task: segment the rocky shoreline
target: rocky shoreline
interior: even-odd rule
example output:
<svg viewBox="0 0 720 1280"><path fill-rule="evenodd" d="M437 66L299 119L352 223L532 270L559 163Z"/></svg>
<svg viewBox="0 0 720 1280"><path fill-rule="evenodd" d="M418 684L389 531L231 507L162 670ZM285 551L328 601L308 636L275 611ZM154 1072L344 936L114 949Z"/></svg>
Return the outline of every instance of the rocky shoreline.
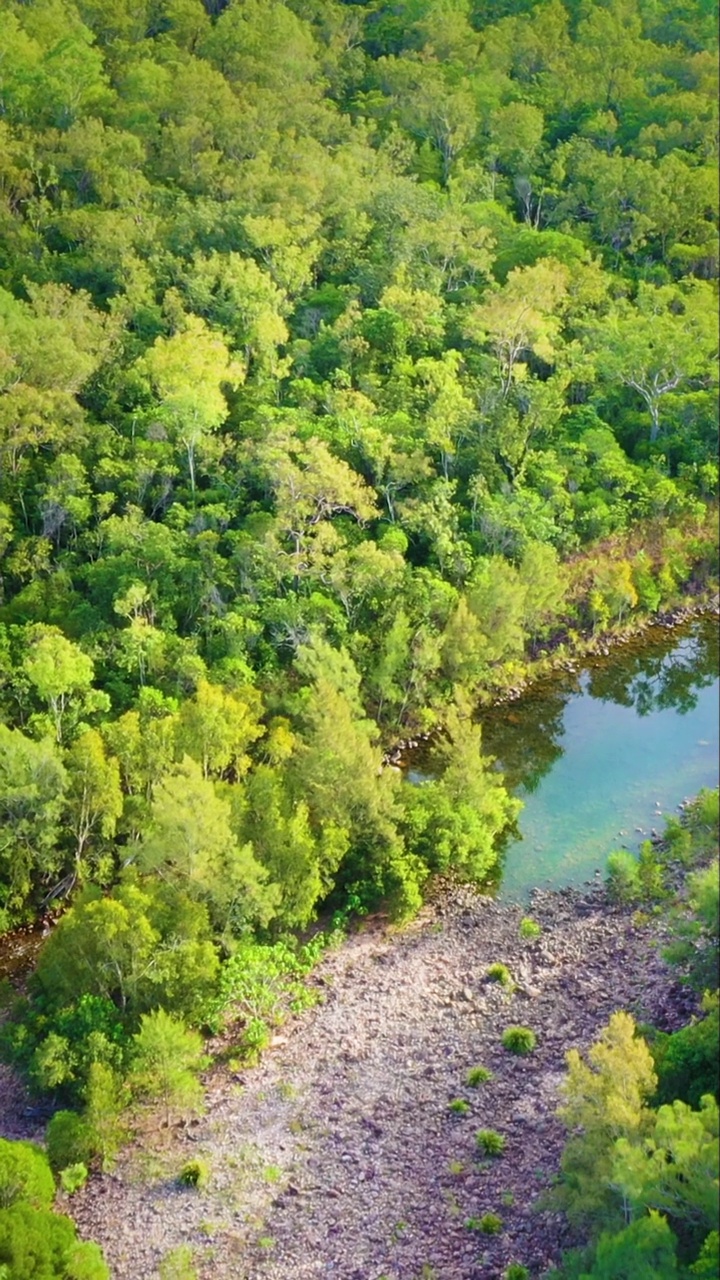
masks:
<svg viewBox="0 0 720 1280"><path fill-rule="evenodd" d="M216 1064L207 1079L207 1113L182 1129L127 1147L113 1174L95 1177L67 1206L83 1235L103 1244L115 1280L150 1280L171 1249L190 1244L202 1280L499 1280L508 1261L520 1261L539 1277L571 1241L561 1216L537 1206L556 1173L565 1135L555 1113L567 1049L588 1046L614 1010L622 1008L669 1030L689 1017L688 991L674 984L657 950L664 934L661 920L640 924L631 911L608 905L602 890L535 892L530 911L543 930L534 941L520 938L519 923L527 908L496 902L465 887L445 888L403 932L372 920L322 961L313 978L322 1002L284 1028L258 1067L246 1071ZM525 1059L511 1056L499 1042L509 1024L527 1025L538 1033L537 1050ZM211 1177L202 1191L181 1189L176 1178L185 1160L206 1159ZM488 1127L505 1136L505 1153L492 1161L479 1159L474 1133ZM512 995L486 977L487 966L505 962L518 984ZM503 1219L500 1235L483 1235L471 1223L490 1211ZM466 1086L467 1069L480 1063L492 1071L493 1079L475 1089ZM455 1098L468 1101L468 1113L455 1115L447 1105Z"/></svg>

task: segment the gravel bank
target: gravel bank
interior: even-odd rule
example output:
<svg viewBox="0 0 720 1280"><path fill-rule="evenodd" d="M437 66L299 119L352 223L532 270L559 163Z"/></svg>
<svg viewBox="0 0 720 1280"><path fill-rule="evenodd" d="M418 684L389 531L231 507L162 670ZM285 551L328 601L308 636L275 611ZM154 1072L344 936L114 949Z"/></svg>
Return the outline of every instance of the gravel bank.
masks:
<svg viewBox="0 0 720 1280"><path fill-rule="evenodd" d="M127 1148L113 1174L95 1178L70 1204L82 1234L103 1243L115 1280L150 1280L166 1252L181 1244L192 1244L204 1280L495 1280L510 1260L523 1261L537 1277L568 1242L560 1217L537 1209L537 1199L556 1173L564 1134L554 1114L567 1048L588 1046L614 1009L625 1008L668 1028L684 1021L686 993L672 985L655 946L655 926L636 928L630 912L606 906L601 893L535 893L531 912L544 929L536 941L520 941L517 924L525 911L460 889L439 897L408 930L398 934L370 925L324 959L315 977L323 1002L283 1031L259 1067L242 1072L216 1067L208 1078L206 1115L170 1136L156 1136L152 1156L138 1146ZM511 1057L499 1044L503 1029L516 1022L536 1029L539 1047L525 1059ZM213 1173L203 1192L179 1190L175 1178L185 1159L206 1157ZM494 1161L478 1161L475 1139L478 1128L494 1128L506 1138L505 1153ZM508 964L519 986L513 995L485 979L485 969L496 960ZM485 1236L466 1224L490 1211L504 1220L501 1235ZM476 1090L465 1087L466 1070L479 1062L493 1071L494 1079ZM452 1098L466 1098L471 1112L456 1116L447 1109Z"/></svg>

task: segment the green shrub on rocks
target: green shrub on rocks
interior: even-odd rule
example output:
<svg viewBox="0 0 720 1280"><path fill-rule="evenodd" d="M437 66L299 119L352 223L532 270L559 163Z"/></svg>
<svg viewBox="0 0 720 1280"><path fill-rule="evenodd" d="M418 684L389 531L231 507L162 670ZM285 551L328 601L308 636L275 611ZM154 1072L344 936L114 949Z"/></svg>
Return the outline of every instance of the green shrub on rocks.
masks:
<svg viewBox="0 0 720 1280"><path fill-rule="evenodd" d="M530 1274L529 1269L522 1264L516 1263L510 1263L503 1273L503 1280L529 1280Z"/></svg>
<svg viewBox="0 0 720 1280"><path fill-rule="evenodd" d="M504 963L494 963L487 968L486 972L486 976L488 980L499 984L509 990L514 990L515 986L514 980L510 971Z"/></svg>
<svg viewBox="0 0 720 1280"><path fill-rule="evenodd" d="M82 1162L78 1162L67 1167L60 1172L59 1179L62 1188L68 1195L72 1195L79 1190L86 1184L88 1177L88 1170L86 1165Z"/></svg>
<svg viewBox="0 0 720 1280"><path fill-rule="evenodd" d="M201 1191L208 1183L210 1176L210 1167L207 1161L201 1158L196 1158L187 1162L183 1167L179 1175L179 1182L184 1186L193 1188Z"/></svg>
<svg viewBox="0 0 720 1280"><path fill-rule="evenodd" d="M492 1213L486 1213L480 1219L478 1229L483 1233L489 1235L496 1235L501 1233L503 1228L503 1222L499 1215Z"/></svg>
<svg viewBox="0 0 720 1280"><path fill-rule="evenodd" d="M524 917L521 921L519 927L519 933L520 937L527 940L531 940L540 936L542 932L542 928L535 920L530 917Z"/></svg>
<svg viewBox="0 0 720 1280"><path fill-rule="evenodd" d="M466 1082L469 1087L475 1088L493 1079L493 1073L487 1068L482 1065L477 1065L468 1069L466 1078Z"/></svg>
<svg viewBox="0 0 720 1280"><path fill-rule="evenodd" d="M486 1156L498 1156L503 1153L505 1146L505 1138L500 1134L493 1130L479 1130L476 1135L476 1141L478 1146Z"/></svg>
<svg viewBox="0 0 720 1280"><path fill-rule="evenodd" d="M467 1100L459 1098L454 1098L448 1103L448 1108L453 1114L462 1115L469 1113L471 1109L470 1104Z"/></svg>
<svg viewBox="0 0 720 1280"><path fill-rule="evenodd" d="M519 1026L510 1026L503 1032L502 1039L503 1046L507 1051L520 1056L528 1055L536 1048L537 1038L535 1034L530 1028Z"/></svg>

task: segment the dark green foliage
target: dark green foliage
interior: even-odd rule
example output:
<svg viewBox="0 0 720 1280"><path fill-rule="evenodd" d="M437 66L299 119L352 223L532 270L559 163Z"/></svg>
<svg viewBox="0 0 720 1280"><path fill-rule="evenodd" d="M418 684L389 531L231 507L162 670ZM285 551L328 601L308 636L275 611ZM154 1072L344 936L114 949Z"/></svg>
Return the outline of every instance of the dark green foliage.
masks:
<svg viewBox="0 0 720 1280"><path fill-rule="evenodd" d="M519 1026L512 1026L503 1031L502 1042L504 1048L511 1053L521 1056L529 1055L536 1048L537 1038L535 1032L528 1028Z"/></svg>
<svg viewBox="0 0 720 1280"><path fill-rule="evenodd" d="M187 1162L181 1170L178 1179L181 1185L200 1190L206 1186L210 1178L210 1165L203 1159L197 1158Z"/></svg>
<svg viewBox="0 0 720 1280"><path fill-rule="evenodd" d="M720 1030L718 1014L718 996L716 992L704 1000L704 1016L698 1018L673 1033L656 1033L651 1042L651 1047L658 1079L656 1098L657 1103L667 1103L679 1098L695 1108L704 1094L720 1095L720 1065L718 1059L718 1045L720 1041Z"/></svg>
<svg viewBox="0 0 720 1280"><path fill-rule="evenodd" d="M499 1216L493 1213L485 1213L477 1222L477 1230L484 1234L491 1235L497 1235L501 1233L503 1228L503 1221Z"/></svg>
<svg viewBox="0 0 720 1280"><path fill-rule="evenodd" d="M522 1264L516 1263L511 1263L505 1270L503 1274L503 1280L529 1280L530 1274L529 1269Z"/></svg>

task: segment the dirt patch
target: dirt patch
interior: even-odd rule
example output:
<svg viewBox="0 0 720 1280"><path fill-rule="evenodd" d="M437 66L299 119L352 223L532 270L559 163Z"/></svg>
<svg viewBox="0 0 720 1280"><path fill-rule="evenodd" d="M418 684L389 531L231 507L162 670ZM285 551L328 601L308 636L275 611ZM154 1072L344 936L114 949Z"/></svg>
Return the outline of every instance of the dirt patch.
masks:
<svg viewBox="0 0 720 1280"><path fill-rule="evenodd" d="M686 993L672 984L655 945L659 925L637 927L628 911L608 907L600 893L535 893L531 910L544 931L535 941L521 941L517 929L523 910L461 889L442 896L403 934L367 928L324 959L315 977L323 1002L285 1029L259 1067L242 1072L216 1067L208 1081L205 1117L159 1142L154 1152L128 1147L113 1174L95 1178L70 1206L82 1234L102 1243L116 1280L150 1280L166 1252L181 1244L192 1244L204 1280L495 1280L510 1260L522 1261L538 1276L569 1241L563 1219L536 1206L557 1171L564 1135L555 1113L567 1048L588 1046L614 1009L623 1008L669 1028L687 1018ZM527 1059L510 1056L499 1043L504 1028L517 1022L537 1031L538 1047ZM178 1189L176 1176L184 1161L196 1155L208 1159L212 1170L209 1186L201 1192ZM492 1160L480 1158L474 1135L481 1127L497 1130L505 1139L505 1153ZM509 967L518 985L513 995L485 978L486 966L499 960ZM500 1235L484 1235L468 1223L491 1211L503 1220ZM474 1089L466 1086L467 1069L479 1063L491 1070L494 1079ZM447 1105L457 1097L469 1102L470 1112L455 1115Z"/></svg>

